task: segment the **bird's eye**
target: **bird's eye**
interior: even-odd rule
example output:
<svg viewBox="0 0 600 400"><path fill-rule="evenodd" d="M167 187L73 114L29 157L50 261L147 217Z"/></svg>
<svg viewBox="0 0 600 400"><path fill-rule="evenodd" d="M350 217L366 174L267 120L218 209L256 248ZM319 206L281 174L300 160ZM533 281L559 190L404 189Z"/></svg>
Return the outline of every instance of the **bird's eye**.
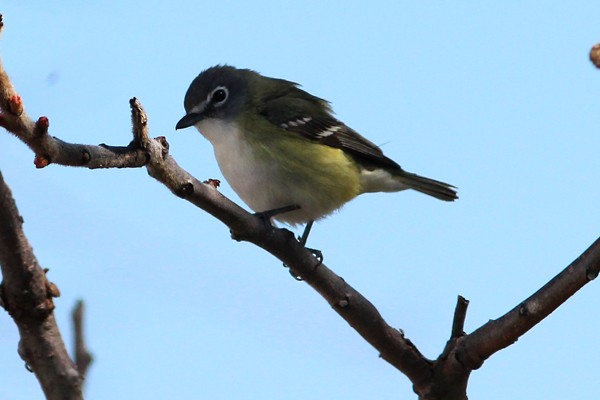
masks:
<svg viewBox="0 0 600 400"><path fill-rule="evenodd" d="M221 105L227 100L228 96L228 90L226 87L220 86L213 91L211 96L211 100L215 106L219 106Z"/></svg>

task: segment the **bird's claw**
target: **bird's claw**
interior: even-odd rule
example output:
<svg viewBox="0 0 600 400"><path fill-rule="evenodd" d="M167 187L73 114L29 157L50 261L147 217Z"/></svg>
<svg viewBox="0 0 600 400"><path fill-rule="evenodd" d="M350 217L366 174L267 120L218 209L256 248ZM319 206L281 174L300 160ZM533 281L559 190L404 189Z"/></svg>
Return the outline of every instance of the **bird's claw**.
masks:
<svg viewBox="0 0 600 400"><path fill-rule="evenodd" d="M313 267L313 270L319 267L323 262L324 257L322 252L321 250L305 247L306 249L310 251L317 260L317 264ZM303 281L304 279L299 275L294 272L288 265L284 263L283 265L284 267L289 269L289 272L292 277L298 281ZM302 242L300 236L298 239L301 244Z"/></svg>

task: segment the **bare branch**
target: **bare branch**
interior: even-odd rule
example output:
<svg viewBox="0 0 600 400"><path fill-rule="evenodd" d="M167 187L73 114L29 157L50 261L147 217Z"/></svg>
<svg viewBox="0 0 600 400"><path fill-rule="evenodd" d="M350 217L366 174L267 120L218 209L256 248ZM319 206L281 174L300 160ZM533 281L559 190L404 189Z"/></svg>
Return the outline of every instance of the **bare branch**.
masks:
<svg viewBox="0 0 600 400"><path fill-rule="evenodd" d="M456 355L463 365L473 369L479 368L484 361L496 352L514 343L517 339L550 314L586 284L597 277L600 270L600 237L580 256L560 273L535 293L499 319L490 321L463 339L460 344Z"/></svg>
<svg viewBox="0 0 600 400"><path fill-rule="evenodd" d="M26 238L22 228L22 221L11 193L0 172L0 263L3 279L0 293L3 305L15 321L20 333L19 353L29 368L34 372L42 387L47 399L82 399L81 378L75 366L68 356L53 314L54 306L52 298L59 296L58 288L47 280L45 271L40 267Z"/></svg>
<svg viewBox="0 0 600 400"><path fill-rule="evenodd" d="M0 58L0 109L4 112L0 113L0 126L13 134L30 147L35 154L34 164L38 168L42 168L52 163L68 166L78 166L92 169L101 168L109 168L140 167L145 165L147 161L147 155L134 141L126 146L110 146L103 144L96 146L92 145L74 144L65 142L48 134L49 124L48 118L43 116L34 121L28 117L22 99L17 93L3 67Z"/></svg>
<svg viewBox="0 0 600 400"><path fill-rule="evenodd" d="M74 353L75 363L81 377L85 379L87 371L93 360L93 356L89 352L85 343L83 323L84 315L84 301L78 300L72 312L72 316L74 336Z"/></svg>
<svg viewBox="0 0 600 400"><path fill-rule="evenodd" d="M589 55L590 61L598 68L600 68L600 44L595 44L591 49Z"/></svg>
<svg viewBox="0 0 600 400"><path fill-rule="evenodd" d="M490 321L468 335L460 335L468 302L460 296L457 305L451 338L439 358L433 363L432 378L422 386L415 385L415 389L421 400L446 399L466 400L466 389L470 373L481 366L486 359L496 352L512 344L521 336L547 316L581 288L596 277L600 269L600 237L585 252L563 271L530 297L499 319Z"/></svg>
<svg viewBox="0 0 600 400"><path fill-rule="evenodd" d="M452 327L451 336L452 339L460 337L464 335L464 325L466 317L466 314L469 303L469 301L462 296L459 295L457 300Z"/></svg>

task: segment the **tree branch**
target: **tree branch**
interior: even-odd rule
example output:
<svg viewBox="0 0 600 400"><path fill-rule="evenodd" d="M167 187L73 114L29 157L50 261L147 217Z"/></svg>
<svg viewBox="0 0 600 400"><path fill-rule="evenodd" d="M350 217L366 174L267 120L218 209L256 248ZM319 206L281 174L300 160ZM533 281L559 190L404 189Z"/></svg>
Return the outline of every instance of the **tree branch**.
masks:
<svg viewBox="0 0 600 400"><path fill-rule="evenodd" d="M93 356L89 352L85 343L83 323L84 313L84 303L82 300L78 300L72 312L72 316L74 337L74 358L77 369L81 377L85 379L87 371L93 360Z"/></svg>
<svg viewBox="0 0 600 400"><path fill-rule="evenodd" d="M455 339L460 337L464 335L464 325L466 317L467 309L470 302L462 296L458 295L457 304L455 310L451 334L451 339Z"/></svg>
<svg viewBox="0 0 600 400"><path fill-rule="evenodd" d="M11 193L0 172L0 264L3 280L0 293L4 307L15 321L20 333L19 354L35 374L41 385L47 399L82 399L81 384L81 377L68 355L53 314L54 306L52 298L59 296L58 288L46 279L46 272L40 267L26 238L22 228L22 221Z"/></svg>
<svg viewBox="0 0 600 400"><path fill-rule="evenodd" d="M597 277L600 271L600 237L580 256L561 272L536 292L499 319L490 321L463 339L457 349L456 357L464 365L473 369L479 368L484 361L496 352L514 343L521 336L550 314L585 285Z"/></svg>
<svg viewBox="0 0 600 400"><path fill-rule="evenodd" d="M7 131L13 134L30 147L35 154L34 164L38 168L42 168L52 163L68 166L78 166L92 169L101 168L123 168L128 167L133 168L145 166L147 160L147 154L134 141L126 146L110 146L103 144L97 146L68 143L52 136L48 135L49 121L47 117L41 117L35 122L27 115L23 102L13 86L0 60L0 108L5 113L0 114L0 127L4 127ZM3 28L2 16L0 14L0 34Z"/></svg>

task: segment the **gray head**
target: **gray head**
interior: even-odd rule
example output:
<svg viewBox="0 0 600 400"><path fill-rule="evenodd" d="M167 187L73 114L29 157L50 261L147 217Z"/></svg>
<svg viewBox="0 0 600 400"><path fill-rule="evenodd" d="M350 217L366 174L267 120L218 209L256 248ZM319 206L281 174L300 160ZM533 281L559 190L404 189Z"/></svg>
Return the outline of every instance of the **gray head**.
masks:
<svg viewBox="0 0 600 400"><path fill-rule="evenodd" d="M176 130L191 126L204 119L212 118L228 120L235 118L241 111L242 107L249 97L248 86L251 80L262 77L257 73L247 69L239 69L224 65L217 65L202 72L192 82L185 96L184 105L187 114L177 123Z"/></svg>

